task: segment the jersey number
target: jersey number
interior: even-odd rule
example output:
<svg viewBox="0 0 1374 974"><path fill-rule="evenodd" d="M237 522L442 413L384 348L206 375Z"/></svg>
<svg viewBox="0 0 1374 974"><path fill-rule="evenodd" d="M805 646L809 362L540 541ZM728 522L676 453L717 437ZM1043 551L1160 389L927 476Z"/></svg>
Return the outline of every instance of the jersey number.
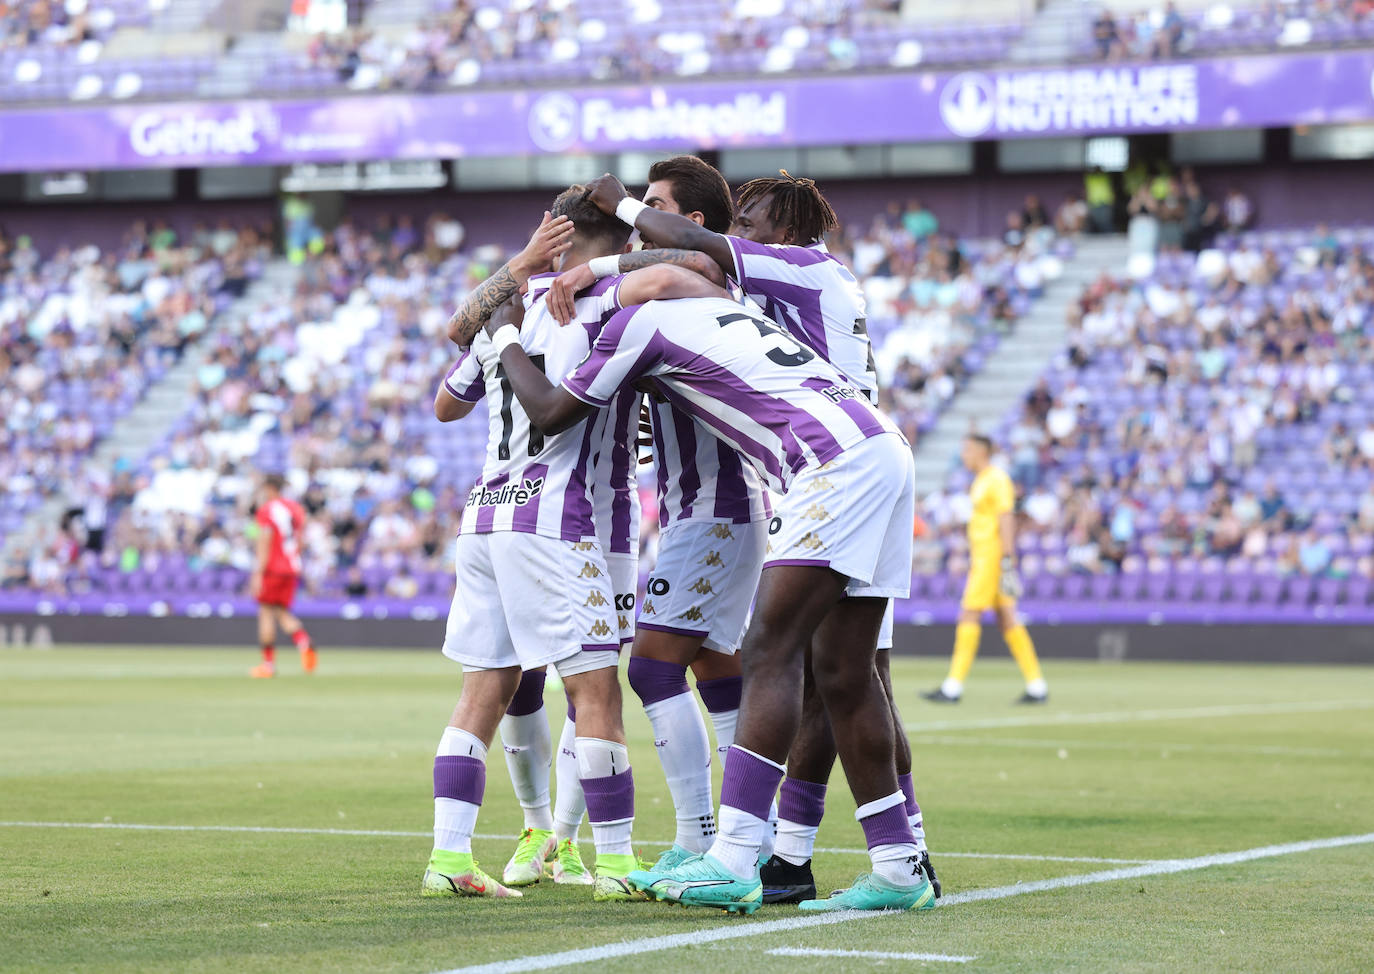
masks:
<svg viewBox="0 0 1374 974"><path fill-rule="evenodd" d="M497 363L495 373L502 387L502 404L501 408L502 436L498 450L498 458L503 461L509 460L511 456L511 441L513 433L513 421L512 410L515 397L513 388L507 379L503 364ZM530 426L527 455L533 457L542 452L544 445L544 434ZM544 370L545 355L529 355L530 360L542 373Z"/></svg>
<svg viewBox="0 0 1374 974"><path fill-rule="evenodd" d="M753 324L761 337L770 343L766 356L771 361L778 365L788 367L801 365L814 359L814 353L804 347L766 320L744 313L731 313L717 317L718 326L724 327L739 321L747 321Z"/></svg>

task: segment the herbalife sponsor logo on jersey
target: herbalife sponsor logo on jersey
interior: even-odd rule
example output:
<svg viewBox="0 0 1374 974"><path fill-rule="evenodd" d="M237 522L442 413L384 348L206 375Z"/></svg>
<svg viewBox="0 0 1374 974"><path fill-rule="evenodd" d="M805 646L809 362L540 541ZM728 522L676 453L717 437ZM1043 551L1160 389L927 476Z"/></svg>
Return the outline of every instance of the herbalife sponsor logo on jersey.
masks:
<svg viewBox="0 0 1374 974"><path fill-rule="evenodd" d="M991 134L1167 129L1197 124L1200 111L1196 65L1181 64L1092 69L1031 71L990 74L965 72L948 79L940 93L940 114L947 128L956 135L970 139Z"/></svg>
<svg viewBox="0 0 1374 974"><path fill-rule="evenodd" d="M526 479L519 482L509 483L493 490L479 484L472 489L467 500L467 506L499 506L508 504L523 505L540 495L544 481L543 477L532 480Z"/></svg>
<svg viewBox="0 0 1374 974"><path fill-rule="evenodd" d="M530 136L539 148L550 152L562 151L576 144L612 146L659 142L666 140L717 143L760 137L771 138L786 135L788 100L782 91L748 91L730 97L688 96L670 98L658 90L650 105L626 106L604 97L590 97L580 101L564 93L550 93L535 101L530 110L529 125Z"/></svg>

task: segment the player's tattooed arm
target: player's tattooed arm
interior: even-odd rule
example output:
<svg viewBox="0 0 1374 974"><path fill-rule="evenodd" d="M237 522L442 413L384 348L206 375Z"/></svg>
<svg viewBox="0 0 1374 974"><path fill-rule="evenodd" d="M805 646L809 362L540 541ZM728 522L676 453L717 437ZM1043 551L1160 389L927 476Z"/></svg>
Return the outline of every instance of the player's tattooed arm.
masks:
<svg viewBox="0 0 1374 974"><path fill-rule="evenodd" d="M699 274L718 287L725 286L725 275L712 259L701 252L668 248L657 248L623 254L618 257L618 273L625 274L662 265L681 267ZM548 309L559 325L567 325L576 317L575 300L578 293L595 283L596 278L589 264L583 264L557 277L551 285L547 300ZM622 298L621 305L635 303Z"/></svg>
<svg viewBox="0 0 1374 974"><path fill-rule="evenodd" d="M556 386L549 382L543 371L532 362L519 343L509 345L501 352L500 359L506 378L533 426L541 432L550 435L569 429L594 411L595 407L578 399L561 386ZM523 305L518 298L507 302L494 313L485 327L489 335L494 335L497 330L507 324L521 324L524 312Z"/></svg>
<svg viewBox="0 0 1374 974"><path fill-rule="evenodd" d="M729 293L713 282L698 274L679 266L668 264L659 264L634 271L623 278L619 286L618 299L622 307L644 303L651 300L668 300L684 298L730 297Z"/></svg>
<svg viewBox="0 0 1374 974"><path fill-rule="evenodd" d="M727 276L734 273L734 254L727 237L707 229L686 216L646 207L637 214L634 225L645 239L652 242L656 248L668 248L698 251L707 254ZM615 214L620 203L628 195L619 180L612 175L606 174L588 184L588 199L606 214Z"/></svg>
<svg viewBox="0 0 1374 974"><path fill-rule="evenodd" d="M448 333L451 340L462 348L468 348L479 331L496 310L524 287L531 275L551 269L553 262L571 246L574 226L566 216L554 217L546 210L542 220L527 246L471 292L449 320Z"/></svg>

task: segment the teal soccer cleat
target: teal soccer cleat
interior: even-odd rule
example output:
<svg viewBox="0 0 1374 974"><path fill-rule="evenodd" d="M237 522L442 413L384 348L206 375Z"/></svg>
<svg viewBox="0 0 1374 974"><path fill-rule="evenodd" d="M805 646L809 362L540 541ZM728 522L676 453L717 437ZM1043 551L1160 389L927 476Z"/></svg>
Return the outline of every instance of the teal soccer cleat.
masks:
<svg viewBox="0 0 1374 974"><path fill-rule="evenodd" d="M762 884L757 873L748 879L741 880L708 854L686 858L674 868L664 871L639 871L627 877L629 883L652 898L693 906L721 909L731 913L752 914L762 905Z"/></svg>
<svg viewBox="0 0 1374 974"><path fill-rule="evenodd" d="M936 908L934 887L922 876L920 884L912 887L899 887L871 874L862 874L849 889L837 891L827 899L803 901L798 907L804 911L819 912L845 910L894 911L926 910Z"/></svg>

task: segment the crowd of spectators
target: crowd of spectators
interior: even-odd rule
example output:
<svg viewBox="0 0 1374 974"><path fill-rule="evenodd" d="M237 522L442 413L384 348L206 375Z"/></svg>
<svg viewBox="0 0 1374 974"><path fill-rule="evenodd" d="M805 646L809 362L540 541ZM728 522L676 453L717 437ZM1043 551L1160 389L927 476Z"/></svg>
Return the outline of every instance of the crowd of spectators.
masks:
<svg viewBox="0 0 1374 974"><path fill-rule="evenodd" d="M1267 0L1250 5L1218 4L1181 13L1174 1L1120 16L1105 7L1095 14L1088 29L1090 39L1085 52L1104 62L1132 59L1163 59L1215 51L1252 49L1271 50L1275 47L1328 46L1368 42L1374 22L1374 0Z"/></svg>
<svg viewBox="0 0 1374 974"><path fill-rule="evenodd" d="M45 499L65 495L94 497L107 477L86 468L94 445L207 327L210 319L244 289L268 250L262 235L255 228L199 228L190 240L180 241L168 225L139 222L130 229L118 246L103 252L93 245L61 248L42 256L27 235L10 239L0 230L0 370L7 378L0 391L0 481L5 487L0 535L13 530ZM38 552L40 578L52 575L46 549ZM68 538L59 538L52 547L69 552Z"/></svg>
<svg viewBox="0 0 1374 974"><path fill-rule="evenodd" d="M1029 571L1092 573L1161 569L1188 559L1282 575L1374 577L1374 401L1363 379L1374 370L1374 265L1360 243L1342 239L1323 226L1279 252L1251 237L1243 244L1166 261L1144 281L1105 276L1088 287L1070 311L1070 340L1060 363L1028 394L1017 416L1000 430L1001 451L1021 493L1020 516ZM928 499L929 533L921 547L929 569L961 570L963 498L957 489Z"/></svg>

